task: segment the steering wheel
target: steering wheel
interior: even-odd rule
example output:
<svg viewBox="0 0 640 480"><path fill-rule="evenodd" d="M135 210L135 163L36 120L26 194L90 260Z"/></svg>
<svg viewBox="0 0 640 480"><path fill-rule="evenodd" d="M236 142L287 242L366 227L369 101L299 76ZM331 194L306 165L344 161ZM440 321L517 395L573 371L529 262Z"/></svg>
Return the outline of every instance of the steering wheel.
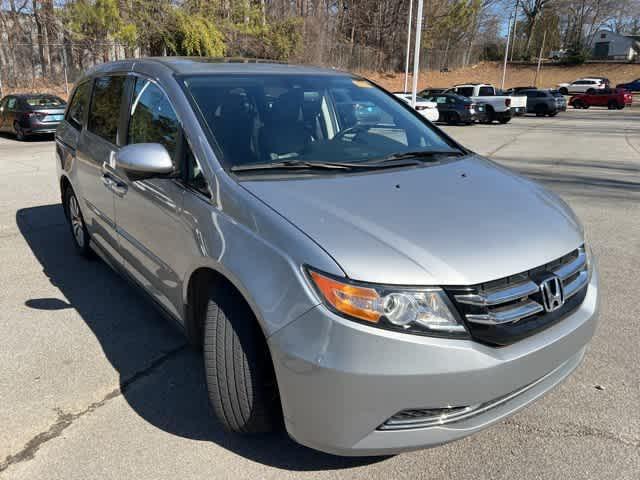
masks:
<svg viewBox="0 0 640 480"><path fill-rule="evenodd" d="M357 124L353 126L339 132L333 137L333 141L334 140L340 141L347 135L351 133L355 133L356 135L361 132L365 132L376 125Z"/></svg>

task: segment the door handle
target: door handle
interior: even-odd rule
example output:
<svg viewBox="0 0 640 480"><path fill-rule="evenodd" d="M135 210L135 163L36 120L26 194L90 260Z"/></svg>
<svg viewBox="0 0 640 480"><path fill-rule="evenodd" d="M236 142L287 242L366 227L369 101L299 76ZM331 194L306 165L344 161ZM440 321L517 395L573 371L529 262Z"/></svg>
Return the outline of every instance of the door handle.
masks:
<svg viewBox="0 0 640 480"><path fill-rule="evenodd" d="M103 185L109 189L113 189L112 188L114 184L115 183L113 179L111 178L106 174L104 174L101 178Z"/></svg>
<svg viewBox="0 0 640 480"><path fill-rule="evenodd" d="M102 181L106 188L107 188L117 195L121 197L125 195L128 189L127 185L125 183L113 178L112 176L107 173L101 177Z"/></svg>

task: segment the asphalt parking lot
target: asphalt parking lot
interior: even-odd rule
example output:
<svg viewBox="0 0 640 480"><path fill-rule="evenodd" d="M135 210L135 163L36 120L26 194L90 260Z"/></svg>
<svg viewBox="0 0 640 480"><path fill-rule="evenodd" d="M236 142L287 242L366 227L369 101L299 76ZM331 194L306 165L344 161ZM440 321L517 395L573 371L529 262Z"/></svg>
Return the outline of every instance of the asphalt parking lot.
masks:
<svg viewBox="0 0 640 480"><path fill-rule="evenodd" d="M200 357L186 346L183 338L142 296L99 261L86 261L75 255L62 211L55 176L53 144L50 140L19 143L7 135L0 138L0 378L0 477L8 479L137 479L303 478L556 479L638 479L640 470L640 234L640 109L616 111L590 109L564 112L554 118L522 117L504 125L443 128L465 145L546 184L568 201L585 223L589 242L599 259L601 278L601 323L583 363L566 382L531 407L479 434L439 448L382 458L338 458L300 447L283 434L246 438L224 433L209 413Z"/></svg>

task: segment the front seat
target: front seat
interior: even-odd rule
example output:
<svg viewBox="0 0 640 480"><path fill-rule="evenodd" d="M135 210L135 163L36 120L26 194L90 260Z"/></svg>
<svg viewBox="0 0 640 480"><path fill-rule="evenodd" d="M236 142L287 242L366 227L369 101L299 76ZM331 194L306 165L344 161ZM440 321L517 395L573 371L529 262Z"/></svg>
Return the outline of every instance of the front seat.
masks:
<svg viewBox="0 0 640 480"><path fill-rule="evenodd" d="M223 98L215 113L212 124L214 134L225 156L231 158L234 164L254 163L256 159L254 135L255 127L255 115L245 95L236 93L228 93Z"/></svg>
<svg viewBox="0 0 640 480"><path fill-rule="evenodd" d="M260 139L260 145L268 158L274 160L301 152L307 144L313 141L312 136L302 120L303 90L298 88L293 88L279 97L274 103L267 121L261 130Z"/></svg>

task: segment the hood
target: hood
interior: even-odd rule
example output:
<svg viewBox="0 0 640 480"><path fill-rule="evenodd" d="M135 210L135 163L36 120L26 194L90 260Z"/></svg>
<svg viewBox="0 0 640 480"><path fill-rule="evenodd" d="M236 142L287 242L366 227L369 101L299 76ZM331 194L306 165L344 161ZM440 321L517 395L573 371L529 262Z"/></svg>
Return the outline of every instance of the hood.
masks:
<svg viewBox="0 0 640 480"><path fill-rule="evenodd" d="M539 186L490 161L474 155L437 165L356 175L316 177L303 179L244 181L243 186L303 231L330 254L350 279L379 283L407 285L461 285L485 282L534 268L564 255L583 243L582 227L564 202Z"/></svg>

